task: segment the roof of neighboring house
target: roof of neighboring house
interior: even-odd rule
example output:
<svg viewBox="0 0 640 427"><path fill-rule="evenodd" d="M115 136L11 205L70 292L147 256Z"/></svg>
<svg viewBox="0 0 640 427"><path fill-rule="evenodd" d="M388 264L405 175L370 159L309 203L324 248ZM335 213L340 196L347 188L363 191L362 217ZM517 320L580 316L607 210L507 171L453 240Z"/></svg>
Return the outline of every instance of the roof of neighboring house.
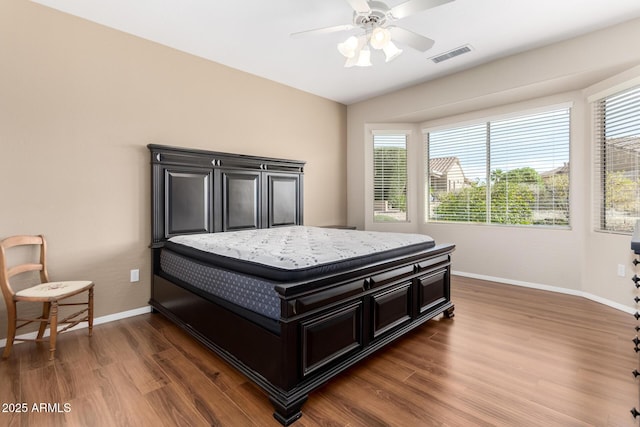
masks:
<svg viewBox="0 0 640 427"><path fill-rule="evenodd" d="M430 174L438 176L441 176L447 173L453 165L458 164L459 166L459 158L452 156L454 157L449 157L431 158L429 161Z"/></svg>
<svg viewBox="0 0 640 427"><path fill-rule="evenodd" d="M564 162L563 166L547 171L540 173L541 178L542 177L547 177L560 174L568 174L570 169L569 164L568 162Z"/></svg>
<svg viewBox="0 0 640 427"><path fill-rule="evenodd" d="M629 137L623 137L612 139L607 139L607 145L617 148L631 151L640 152L640 138L636 136Z"/></svg>

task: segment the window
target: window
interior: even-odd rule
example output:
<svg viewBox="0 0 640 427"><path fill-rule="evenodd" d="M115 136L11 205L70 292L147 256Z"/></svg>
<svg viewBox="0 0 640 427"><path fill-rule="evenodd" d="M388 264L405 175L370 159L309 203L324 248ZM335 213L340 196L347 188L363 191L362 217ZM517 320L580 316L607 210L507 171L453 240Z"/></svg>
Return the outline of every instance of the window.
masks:
<svg viewBox="0 0 640 427"><path fill-rule="evenodd" d="M373 209L375 222L407 222L407 134L397 134L373 133L373 158L374 188Z"/></svg>
<svg viewBox="0 0 640 427"><path fill-rule="evenodd" d="M563 108L539 113L428 132L425 136L425 185L428 190L425 213L426 220L492 224L569 226L569 158L570 136L570 108Z"/></svg>
<svg viewBox="0 0 640 427"><path fill-rule="evenodd" d="M595 144L596 176L596 203L595 230L628 233L632 232L636 221L640 218L640 87L639 86L599 100L594 103Z"/></svg>

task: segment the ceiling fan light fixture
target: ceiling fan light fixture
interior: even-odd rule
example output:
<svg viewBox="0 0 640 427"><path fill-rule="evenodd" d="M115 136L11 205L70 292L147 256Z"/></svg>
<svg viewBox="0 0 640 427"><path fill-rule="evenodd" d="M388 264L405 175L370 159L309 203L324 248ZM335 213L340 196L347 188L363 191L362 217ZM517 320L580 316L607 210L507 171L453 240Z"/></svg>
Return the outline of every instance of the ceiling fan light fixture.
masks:
<svg viewBox="0 0 640 427"><path fill-rule="evenodd" d="M371 52L367 45L365 47L361 49L359 55L358 54L358 59L355 65L361 67L367 67L372 66L371 59Z"/></svg>
<svg viewBox="0 0 640 427"><path fill-rule="evenodd" d="M391 41L391 34L389 30L381 27L377 27L372 30L370 41L371 46L375 49L384 49Z"/></svg>
<svg viewBox="0 0 640 427"><path fill-rule="evenodd" d="M390 41L382 48L385 55L385 62L389 62L391 61L400 55L403 51L402 49L397 48L397 46L391 41Z"/></svg>
<svg viewBox="0 0 640 427"><path fill-rule="evenodd" d="M347 59L353 58L356 56L357 50L359 43L358 39L354 36L351 36L343 42L338 44L337 47L338 51Z"/></svg>
<svg viewBox="0 0 640 427"><path fill-rule="evenodd" d="M397 0L400 4L390 7L385 0L346 0L353 11L351 24L345 24L294 33L290 35L295 37L305 34L325 34L356 29L361 31L360 35L350 37L337 45L338 52L346 58L345 67L361 66L366 67L371 65L371 49L384 50L386 62L390 62L404 52L396 46L392 40L420 52L424 52L432 48L436 41L405 28L394 25L395 21L456 0Z"/></svg>

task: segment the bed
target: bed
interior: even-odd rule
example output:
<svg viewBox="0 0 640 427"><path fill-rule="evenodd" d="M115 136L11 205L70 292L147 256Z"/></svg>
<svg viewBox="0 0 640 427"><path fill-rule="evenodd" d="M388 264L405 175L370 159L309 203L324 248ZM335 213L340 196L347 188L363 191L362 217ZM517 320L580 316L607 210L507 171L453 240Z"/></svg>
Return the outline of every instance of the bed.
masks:
<svg viewBox="0 0 640 427"><path fill-rule="evenodd" d="M450 297L450 263L454 244L436 244L429 236L303 226L303 188L304 162L153 145L149 145L152 169L152 251L153 275L150 305L243 373L266 393L274 408L274 417L285 426L300 419L302 406L311 392L359 361L439 314L452 318L454 310Z"/></svg>

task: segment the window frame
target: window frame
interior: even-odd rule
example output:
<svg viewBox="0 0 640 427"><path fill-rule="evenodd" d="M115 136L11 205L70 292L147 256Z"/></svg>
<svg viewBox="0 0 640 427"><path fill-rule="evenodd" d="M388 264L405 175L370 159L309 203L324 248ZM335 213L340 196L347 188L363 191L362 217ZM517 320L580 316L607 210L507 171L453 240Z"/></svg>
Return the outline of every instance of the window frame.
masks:
<svg viewBox="0 0 640 427"><path fill-rule="evenodd" d="M591 223L592 230L599 233L627 235L633 235L634 227L628 230L607 226L607 212L606 205L607 180L604 176L607 170L607 154L605 146L606 140L605 131L606 127L606 112L603 107L605 102L610 99L619 97L632 92L640 91L640 76L594 94L587 98L589 104L592 147L593 189L592 195L593 199L591 206L593 215ZM640 210L640 196L636 187L636 195L635 199L636 213ZM640 165L636 165L633 171L636 175L640 174ZM638 99L633 108L640 108L640 99ZM640 218L640 214L635 219Z"/></svg>
<svg viewBox="0 0 640 427"><path fill-rule="evenodd" d="M416 225L415 219L419 217L418 210L420 204L420 199L417 191L420 187L418 169L420 164L414 160L421 155L421 145L418 137L420 128L418 123L366 123L365 128L364 149L365 159L363 171L364 175L364 227L368 230L403 232L414 232ZM402 134L406 135L407 147L407 208L405 221L383 222L374 221L373 201L374 197L374 178L373 173L374 149L373 140L374 134L385 135L393 135Z"/></svg>
<svg viewBox="0 0 640 427"><path fill-rule="evenodd" d="M373 189L374 193L372 210L374 215L372 219L374 223L381 223L385 222L396 223L400 223L409 222L408 213L410 205L408 198L409 192L409 175L408 171L409 149L409 135L405 132L386 132L374 131L372 135L373 151ZM375 204L376 204L376 194L380 189L376 186L377 180L376 171L377 167L376 158L376 137L385 137L383 136L398 137L398 139L404 139L404 165L405 173L404 177L400 178L400 181L404 180L404 219L392 220L385 220L377 219Z"/></svg>
<svg viewBox="0 0 640 427"><path fill-rule="evenodd" d="M536 102L539 106L529 107L519 105L509 105L490 110L485 110L475 113L475 117L471 119L460 119L460 116L450 117L435 124L425 122L421 127L422 137L422 154L421 158L422 168L421 180L423 188L422 197L422 218L423 224L436 224L507 227L545 229L571 230L573 226L572 179L573 171L569 168L568 225L521 224L503 224L491 222L490 207L488 205L485 221L477 222L434 220L429 218L429 211L431 202L429 188L430 178L426 159L429 154L427 143L427 137L429 133L445 130L477 125L487 125L488 123L513 119L565 109L568 109L568 128L569 136L568 145L569 165L573 160L574 109L574 101L567 101L555 102L540 103ZM491 174L489 160L490 153L488 149L485 153L487 158L487 175ZM485 194L488 204L490 200L490 190ZM496 114L495 110L502 110Z"/></svg>

